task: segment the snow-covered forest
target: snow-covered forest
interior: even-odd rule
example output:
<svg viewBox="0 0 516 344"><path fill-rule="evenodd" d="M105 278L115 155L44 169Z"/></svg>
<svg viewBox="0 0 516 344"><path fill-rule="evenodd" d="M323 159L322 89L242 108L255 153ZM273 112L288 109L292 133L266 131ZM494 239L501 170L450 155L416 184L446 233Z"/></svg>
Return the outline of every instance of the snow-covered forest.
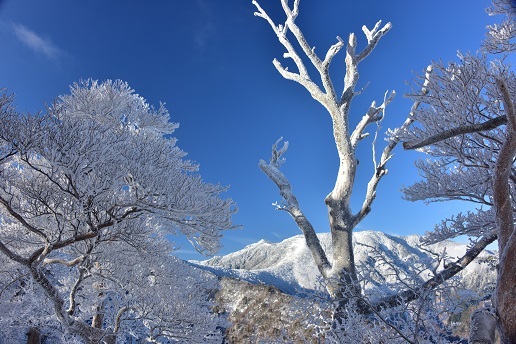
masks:
<svg viewBox="0 0 516 344"><path fill-rule="evenodd" d="M373 27L363 26L361 34L338 37L326 51L317 51L296 19L304 9L300 0L279 0L284 17L271 16L266 2L253 0L255 18L270 29L285 53L272 63L286 85L296 84L328 113L333 129L325 134L333 138L339 163L333 188L324 199L330 233L318 233L295 194L304 185L293 185L284 167L290 144L282 138L273 143L270 159L259 160L258 167L278 190L280 200L274 203L278 217L290 215L301 234L278 243L261 241L231 254L202 261L185 261L174 256L173 237L185 238L196 251L210 257L218 253L222 236L235 227L236 202L226 195L228 186L205 182L197 164L187 159L175 137L178 124L173 122L165 104L152 105L124 80L84 80L76 82L38 113L19 112L7 84L0 93L0 343L481 343L516 343L516 231L514 224L516 169L516 78L510 63L516 42L516 5L510 0L493 0L487 12L494 17L485 38L479 37L477 53L459 53L454 61L440 61L438 56L428 56L428 66L412 81L411 106L384 138L380 129L388 106L397 99L395 91L385 91L383 98L372 102L357 119L356 99L368 90L357 83L366 61L389 33L393 25L379 21ZM390 164L396 164L395 149L420 151L420 180L402 189L405 200L432 202L457 201L470 202L473 210L446 218L435 217L436 227L424 235L396 236L374 231L356 231L374 207L379 184L386 183ZM338 82L329 71L336 58L346 61ZM371 147L367 157L358 152L365 144ZM367 175L365 188L356 180ZM363 197L358 204L352 200L352 194ZM469 239L467 244L455 242L456 238Z"/></svg>

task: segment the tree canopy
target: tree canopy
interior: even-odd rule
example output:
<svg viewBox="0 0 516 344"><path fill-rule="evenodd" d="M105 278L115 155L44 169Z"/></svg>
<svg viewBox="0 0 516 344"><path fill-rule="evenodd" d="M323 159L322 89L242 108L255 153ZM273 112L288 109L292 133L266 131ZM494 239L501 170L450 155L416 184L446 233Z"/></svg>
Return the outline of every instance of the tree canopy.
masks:
<svg viewBox="0 0 516 344"><path fill-rule="evenodd" d="M196 172L199 167L184 158L186 153L177 147L172 134L179 125L172 123L164 105L154 108L122 81L99 82L90 80L71 85L70 94L61 96L42 114L20 114L14 108L13 97L3 93L0 105L0 221L2 228L0 235L0 252L11 261L4 280L5 285L20 285L28 275L53 304L55 318L66 331L91 341L117 334L121 327L120 321L128 314L148 325L155 316L169 332L177 323L166 324L167 316L173 316L175 306L149 300L148 295L153 289L152 297L180 304L176 288L187 290L198 283L183 288L179 277L175 286L170 279L173 273L164 268L168 265L166 255L172 250L167 235L185 235L200 252L212 254L218 250L222 230L233 228L231 217L235 210L234 201L220 197L225 187L204 182ZM153 275L163 283L145 281ZM111 322L107 320L106 314L112 314ZM161 263L157 256L166 258ZM193 307L202 307L194 302Z"/></svg>

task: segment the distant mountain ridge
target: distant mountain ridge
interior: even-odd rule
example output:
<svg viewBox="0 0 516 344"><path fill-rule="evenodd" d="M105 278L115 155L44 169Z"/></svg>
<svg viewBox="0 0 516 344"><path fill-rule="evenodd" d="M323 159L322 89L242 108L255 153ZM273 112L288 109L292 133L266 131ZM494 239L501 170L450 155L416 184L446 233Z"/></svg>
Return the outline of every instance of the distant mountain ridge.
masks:
<svg viewBox="0 0 516 344"><path fill-rule="evenodd" d="M223 256L217 256L205 261L189 261L194 265L202 269L207 270L221 277L227 277L255 284L271 285L288 294L300 294L324 291L319 273L302 235L298 235L274 244L263 240L247 246L242 250ZM406 236L395 236L375 231L355 232L353 237L355 258L357 265L365 264L373 281L364 287L380 287L395 281L389 275L385 261L391 262L403 272L408 275L413 265L434 261L431 252L442 254L444 251L448 257L446 262L451 263L466 252L467 245L451 241L447 241L437 244L426 246L419 246L420 237L416 235ZM498 253L491 251L485 251L480 256L484 259L472 263L460 274L465 288L480 291L496 281L496 271L486 261L496 259ZM318 237L330 260L332 256L330 233L321 233ZM416 277L422 280L430 278L430 270L425 270ZM436 267L428 265L431 269Z"/></svg>

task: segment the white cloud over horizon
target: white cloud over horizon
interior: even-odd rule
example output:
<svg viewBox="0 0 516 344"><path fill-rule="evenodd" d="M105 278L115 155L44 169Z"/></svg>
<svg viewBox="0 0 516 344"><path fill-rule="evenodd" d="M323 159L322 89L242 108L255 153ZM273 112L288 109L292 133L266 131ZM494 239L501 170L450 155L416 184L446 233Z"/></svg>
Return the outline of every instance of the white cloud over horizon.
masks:
<svg viewBox="0 0 516 344"><path fill-rule="evenodd" d="M41 36L32 30L21 24L12 23L11 26L15 35L22 43L35 52L43 55L48 59L54 60L64 53L64 52L55 45L49 38Z"/></svg>

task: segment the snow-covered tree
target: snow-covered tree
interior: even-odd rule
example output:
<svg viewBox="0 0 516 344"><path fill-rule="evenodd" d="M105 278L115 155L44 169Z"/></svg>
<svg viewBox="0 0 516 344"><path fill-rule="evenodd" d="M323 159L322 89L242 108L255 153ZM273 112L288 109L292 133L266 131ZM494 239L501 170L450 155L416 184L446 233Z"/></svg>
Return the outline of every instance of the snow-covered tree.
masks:
<svg viewBox="0 0 516 344"><path fill-rule="evenodd" d="M333 318L342 325L341 319L349 317L353 310L364 315L378 314L390 308L399 308L430 293L458 273L467 265L474 260L486 245L493 241L494 236L481 239L452 264L438 268L433 276L409 288L394 290L368 301L361 289L353 252L352 234L354 229L371 211L379 182L387 173L386 165L392 156L392 151L400 141L401 136L391 135L381 154L376 155L373 141L372 159L374 163L361 207L357 209L351 208L351 195L356 193L355 177L359 168L356 153L357 146L368 136L372 127L376 131L384 116L386 107L393 99L395 92L386 92L380 106L373 102L355 126L351 127L351 101L362 91L356 89L359 77L359 65L374 49L391 27L390 23L383 25L379 20L372 29L361 27L368 42L363 49L357 49L357 40L353 32L346 41L340 38L320 57L308 42L295 21L299 14L299 1L280 0L286 16L285 23L277 24L256 1L252 1L258 11L254 14L266 20L286 51L284 57L292 62L297 70L291 71L274 58L273 64L282 76L303 86L329 113L333 126L333 135L340 163L334 188L325 199L328 211L332 241L333 257L328 257L315 234L315 230L303 212L288 179L280 169L285 160L283 156L288 148L288 141L280 147L281 138L273 146L270 162L260 161L259 167L278 187L284 201L276 204L277 208L291 215L304 235L306 243L323 278L330 296L337 304ZM344 86L341 93L337 93L330 75L330 65L333 59L342 49L345 53ZM397 131L404 132L415 120L414 114L423 99L416 99L407 119ZM430 66L426 72L426 77L419 86L415 96L427 95L428 77L432 72ZM309 61L312 66L306 68L305 61ZM361 164L361 168L367 168L367 164Z"/></svg>
<svg viewBox="0 0 516 344"><path fill-rule="evenodd" d="M487 38L479 55L458 55L458 62L444 63L434 63L432 76L420 78L426 84L427 94L413 94L414 100L422 104L413 115L415 122L409 129L394 132L395 137L404 141L404 147L408 149L418 149L435 158L417 163L424 180L404 189L406 198L413 201L422 200L428 201L465 200L479 205L476 210L445 219L426 235L427 242L431 243L463 235L469 236L473 247L481 249L498 238L499 255L498 282L493 298L503 343L516 343L516 313L514 309L516 302L516 234L514 223L516 169L514 165L516 154L516 77L507 61L509 53L516 49L513 42L516 35L515 22L516 8L511 0L494 0L489 13L506 15L506 20L502 24L489 26ZM504 53L495 56L489 53Z"/></svg>
<svg viewBox="0 0 516 344"><path fill-rule="evenodd" d="M169 121L169 114L163 105L153 108L123 81L108 81L101 83L91 80L71 85L71 93L59 97L43 114L18 114L13 105L13 97L3 93L0 104L0 251L9 262L2 271L3 294L11 290L22 303L29 302L22 295L38 295L31 307L46 317L27 317L27 325L36 319L47 319L55 326L59 325L66 336L76 337L85 342L114 342L118 336L142 329L149 341L159 341L167 338L180 341L191 336L201 342L216 337L218 321L209 315L208 305L202 294L207 287L203 277L190 273L186 267L168 257L171 250L166 235L185 235L200 253L215 253L218 249L222 230L232 228L231 217L235 210L234 201L219 197L227 188L203 182L197 172L197 166L184 158L185 153L175 146L175 139L171 136L178 125Z"/></svg>
<svg viewBox="0 0 516 344"><path fill-rule="evenodd" d="M386 107L393 99L395 92L386 92L383 101L379 106L374 101L353 129L350 124L350 112L352 99L362 91L356 89L359 77L358 66L374 49L382 38L391 28L390 22L384 25L379 20L373 28L361 27L368 42L363 49L357 51L357 40L354 34L350 34L347 41L337 37L337 42L328 49L323 58L316 54L315 49L307 41L295 21L299 13L299 0L290 5L288 0L280 0L287 19L281 24L276 24L256 0L252 2L257 8L255 15L267 21L286 51L284 57L293 61L298 71L292 71L285 67L276 59L272 62L280 74L286 79L294 81L303 86L329 113L333 126L333 134L340 161L334 188L325 199L328 211L332 241L333 256L330 258L322 247L311 224L304 214L293 192L290 182L280 169L285 160L283 156L288 147L288 141L278 148L281 138L273 146L270 162L260 161L259 165L262 171L278 186L283 202L277 204L277 209L285 211L291 215L304 235L318 269L325 280L329 294L335 300L339 300L335 315L337 319L345 314L348 301L359 299L362 293L358 278L353 251L352 234L354 229L369 213L376 196L376 190L380 181L387 172L386 165L399 141L394 137L386 144L381 154L376 156L373 149L373 159L374 163L361 207L355 210L351 208L351 194L355 192L355 179L358 169L356 150L361 141L368 136L371 128L377 129L384 116ZM420 293L414 288L403 293L392 295L371 305L367 305L362 302L357 303L361 312L370 313L374 309L397 306L402 303L416 299ZM329 71L332 60L341 50L345 51L345 61L344 86L340 95L336 91ZM436 276L423 285L421 290L429 290L441 283L441 276ZM315 70L318 74L316 80L309 74L309 70ZM409 117L401 127L406 128L413 120ZM308 60L315 68L310 69L305 66L304 60ZM418 107L417 102L411 111Z"/></svg>
<svg viewBox="0 0 516 344"><path fill-rule="evenodd" d="M355 153L356 147L363 138L367 136L366 130L369 125L377 123L383 118L384 109L394 97L394 92L387 96L381 105L372 104L353 131L351 131L349 120L350 107L352 100L357 93L356 88L359 76L358 65L368 56L391 27L390 23L383 25L379 22L370 30L364 26L363 30L367 40L367 46L358 52L355 34L351 34L346 42L338 36L338 41L330 47L323 58L319 57L312 46L308 43L295 21L299 13L299 0L294 1L291 8L287 0L280 0L286 16L285 22L277 26L257 1L252 1L257 9L255 15L267 21L286 50L284 57L292 60L297 68L297 72L288 70L276 58L272 63L284 78L295 81L307 89L311 96L320 103L330 114L333 125L333 133L340 160L335 186L325 199L328 210L332 235L333 258L331 263L320 243L311 224L302 212L288 179L279 169L284 160L283 156L289 144L285 142L282 148L278 149L279 139L273 147L272 157L269 164L262 160L259 165L262 170L279 188L284 201L278 208L287 212L293 217L305 237L321 275L326 279L329 293L336 299L340 299L346 302L349 298L344 294L356 294L360 292L352 246L352 231L370 211L378 183L386 172L385 165L390 156L391 147L387 148L376 165L376 170L372 171L367 193L361 208L354 212L350 207L350 201L358 165ZM332 60L343 47L346 53L346 66L343 91L338 94L330 77L329 69ZM319 80L313 81L303 61L301 54L307 57L319 74ZM298 49L291 42L291 37L298 43Z"/></svg>

